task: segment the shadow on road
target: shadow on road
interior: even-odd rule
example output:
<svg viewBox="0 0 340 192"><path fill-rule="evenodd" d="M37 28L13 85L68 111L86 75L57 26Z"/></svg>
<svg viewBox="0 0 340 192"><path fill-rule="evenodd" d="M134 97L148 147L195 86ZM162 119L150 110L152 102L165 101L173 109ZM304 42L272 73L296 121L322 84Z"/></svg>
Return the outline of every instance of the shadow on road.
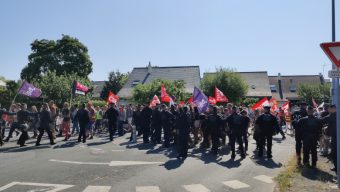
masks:
<svg viewBox="0 0 340 192"><path fill-rule="evenodd" d="M19 146L4 148L0 149L0 152L9 153L24 152L32 150L36 150L41 149L50 148L50 145L48 144L44 145L38 146L20 147Z"/></svg>
<svg viewBox="0 0 340 192"><path fill-rule="evenodd" d="M331 182L329 183L334 183L336 181L336 177L333 175L332 175L329 173L319 169L313 169L305 168L301 168L301 174L302 176L311 180L317 180L326 183Z"/></svg>
<svg viewBox="0 0 340 192"><path fill-rule="evenodd" d="M182 165L184 161L183 160L175 159L171 159L165 163L159 166L163 166L168 170L176 169L178 168Z"/></svg>

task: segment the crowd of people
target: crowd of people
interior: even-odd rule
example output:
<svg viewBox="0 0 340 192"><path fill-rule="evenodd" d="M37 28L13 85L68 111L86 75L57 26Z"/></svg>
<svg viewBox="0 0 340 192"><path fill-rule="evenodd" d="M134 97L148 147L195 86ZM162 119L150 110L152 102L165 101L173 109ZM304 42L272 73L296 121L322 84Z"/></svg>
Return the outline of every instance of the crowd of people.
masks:
<svg viewBox="0 0 340 192"><path fill-rule="evenodd" d="M274 135L281 134L283 141L286 137L282 128L292 126L295 132L297 163L301 164L303 153L303 164L312 167L316 167L318 146L323 155L329 155L329 148L331 148L330 156L336 163L336 110L334 105L326 105L322 108L315 109L302 103L299 110L293 111L287 116L283 109L273 112L270 106L265 106L260 110L252 110L246 107L238 107L232 104L224 106L209 106L207 112L201 113L196 106L180 106L175 104L170 107L164 104L151 107L147 104L141 105L117 105L112 103L103 107L95 106L90 102L71 106L66 102L60 110L56 105L51 101L42 105L39 111L35 105L28 110L25 103L12 104L9 110L0 109L1 125L0 144L2 145L10 140L14 133L21 134L17 142L20 147L25 146L26 140L30 139L28 131L34 132L31 139L36 138L36 146L40 145L43 134L47 133L51 145L55 144L56 137L64 137L65 142L73 136L78 135L78 142L85 143L87 139L92 139L96 134L108 132L111 142L118 131L118 136L122 136L131 131L130 141L134 141L136 137L142 137L144 143L162 144L164 148L174 147L178 152L178 159L186 159L188 155L188 148L198 145L203 148L210 149L212 155L217 155L220 148L225 145L229 146L231 150L231 158L235 158L238 152L241 158L246 158L248 147L248 138L252 135L256 142L257 156L262 158L265 150L267 159L272 159L272 141ZM6 137L5 128L10 128ZM311 155L311 165L309 160Z"/></svg>

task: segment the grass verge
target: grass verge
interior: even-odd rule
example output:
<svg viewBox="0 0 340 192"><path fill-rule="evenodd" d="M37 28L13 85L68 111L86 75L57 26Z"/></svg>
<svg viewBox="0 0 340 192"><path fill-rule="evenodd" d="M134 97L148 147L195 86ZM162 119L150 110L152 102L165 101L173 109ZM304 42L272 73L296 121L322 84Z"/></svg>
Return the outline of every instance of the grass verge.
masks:
<svg viewBox="0 0 340 192"><path fill-rule="evenodd" d="M291 157L288 162L286 166L285 164L285 169L280 172L276 178L275 176L274 180L277 182L278 186L280 192L286 192L292 185L292 180L297 174L301 172L301 168L296 164L297 160L295 155Z"/></svg>

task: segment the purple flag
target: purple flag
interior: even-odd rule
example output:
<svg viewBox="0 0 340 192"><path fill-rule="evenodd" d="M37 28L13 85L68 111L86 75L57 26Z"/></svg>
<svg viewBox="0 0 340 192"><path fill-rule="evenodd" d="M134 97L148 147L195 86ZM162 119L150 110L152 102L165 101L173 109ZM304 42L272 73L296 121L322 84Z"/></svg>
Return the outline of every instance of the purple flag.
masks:
<svg viewBox="0 0 340 192"><path fill-rule="evenodd" d="M207 109L209 105L208 101L208 97L199 89L195 87L194 89L193 96L193 102L197 107L199 111L199 113L203 113L206 112Z"/></svg>
<svg viewBox="0 0 340 192"><path fill-rule="evenodd" d="M36 98L40 97L42 93L41 90L35 87L31 84L30 84L25 81L22 85L21 88L20 88L18 93L29 97Z"/></svg>

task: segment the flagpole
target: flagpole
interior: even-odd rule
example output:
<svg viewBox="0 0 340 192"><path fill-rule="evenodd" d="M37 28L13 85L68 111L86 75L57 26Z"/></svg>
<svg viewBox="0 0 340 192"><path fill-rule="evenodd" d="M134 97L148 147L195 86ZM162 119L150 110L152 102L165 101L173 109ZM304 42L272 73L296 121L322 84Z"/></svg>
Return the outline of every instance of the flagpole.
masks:
<svg viewBox="0 0 340 192"><path fill-rule="evenodd" d="M19 92L19 89L20 91L22 87L24 82L27 82L24 80L21 84L21 85L17 91L15 96L14 99L13 99L10 107L13 105Z"/></svg>

